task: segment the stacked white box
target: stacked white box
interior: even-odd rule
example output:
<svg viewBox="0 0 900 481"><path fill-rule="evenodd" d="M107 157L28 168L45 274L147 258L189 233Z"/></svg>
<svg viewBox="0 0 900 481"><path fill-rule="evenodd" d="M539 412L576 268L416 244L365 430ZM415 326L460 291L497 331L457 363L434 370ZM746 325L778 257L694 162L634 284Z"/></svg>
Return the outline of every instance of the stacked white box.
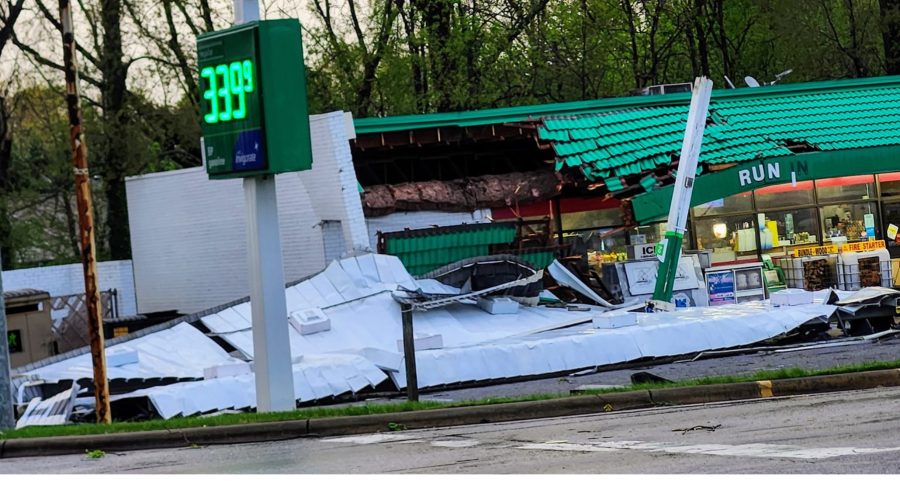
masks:
<svg viewBox="0 0 900 481"><path fill-rule="evenodd" d="M307 335L330 330L331 328L330 320L324 312L319 308L311 308L291 313L289 321L296 331L303 335Z"/></svg>
<svg viewBox="0 0 900 481"><path fill-rule="evenodd" d="M596 316L592 318L592 324L594 329L611 329L635 325L637 325L637 313L631 312L625 312L623 313L616 313Z"/></svg>
<svg viewBox="0 0 900 481"><path fill-rule="evenodd" d="M107 354L106 362L108 367L117 367L129 364L139 363L138 352L130 349L115 353Z"/></svg>
<svg viewBox="0 0 900 481"><path fill-rule="evenodd" d="M519 309L519 303L512 299L503 297L482 297L477 300L478 307L487 312L493 315L500 314L516 314Z"/></svg>
<svg viewBox="0 0 900 481"><path fill-rule="evenodd" d="M243 363L241 364L231 364L221 365L204 368L204 379L206 380L218 378L232 377L250 374L253 372L252 363Z"/></svg>
<svg viewBox="0 0 900 481"><path fill-rule="evenodd" d="M813 303L814 298L812 292L801 289L784 289L784 290L773 292L770 296L770 301L773 306L793 306Z"/></svg>

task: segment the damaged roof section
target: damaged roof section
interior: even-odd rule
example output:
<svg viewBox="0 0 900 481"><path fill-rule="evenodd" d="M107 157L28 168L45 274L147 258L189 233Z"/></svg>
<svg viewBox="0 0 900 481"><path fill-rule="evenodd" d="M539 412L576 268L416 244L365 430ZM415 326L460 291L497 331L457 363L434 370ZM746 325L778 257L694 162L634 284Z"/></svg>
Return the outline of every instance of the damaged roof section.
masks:
<svg viewBox="0 0 900 481"><path fill-rule="evenodd" d="M453 212L471 212L476 209L523 205L548 200L558 194L558 176L550 169L546 170L521 173L517 172L499 175L489 175L451 180L439 180L403 183L394 185L376 185L367 187L361 197L366 217L374 217L386 215L399 211L435 210Z"/></svg>
<svg viewBox="0 0 900 481"><path fill-rule="evenodd" d="M716 91L712 97L699 161L701 171L719 170L739 163L768 158L790 156L805 152L865 148L900 144L900 117L895 113L900 106L900 80L894 77L861 81L838 81L770 87ZM557 154L556 170L581 172L589 181L606 180L606 186L611 192L624 188L621 178L631 176L628 185L644 180L656 169L665 169L678 160L689 108L690 96L683 96L680 104L646 105L618 110L567 116L545 116L539 132L540 138L552 145ZM652 176L645 189L649 190L657 181Z"/></svg>

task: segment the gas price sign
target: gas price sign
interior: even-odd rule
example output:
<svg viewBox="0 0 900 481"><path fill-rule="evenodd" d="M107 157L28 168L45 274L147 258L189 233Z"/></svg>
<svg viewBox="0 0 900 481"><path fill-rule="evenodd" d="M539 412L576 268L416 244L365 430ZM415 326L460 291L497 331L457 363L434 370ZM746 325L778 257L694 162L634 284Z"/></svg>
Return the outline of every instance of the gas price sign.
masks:
<svg viewBox="0 0 900 481"><path fill-rule="evenodd" d="M204 135L202 145L204 162L210 179L244 177L311 169L311 156L305 78L300 27L296 18L253 22L199 36L198 43L201 119Z"/></svg>

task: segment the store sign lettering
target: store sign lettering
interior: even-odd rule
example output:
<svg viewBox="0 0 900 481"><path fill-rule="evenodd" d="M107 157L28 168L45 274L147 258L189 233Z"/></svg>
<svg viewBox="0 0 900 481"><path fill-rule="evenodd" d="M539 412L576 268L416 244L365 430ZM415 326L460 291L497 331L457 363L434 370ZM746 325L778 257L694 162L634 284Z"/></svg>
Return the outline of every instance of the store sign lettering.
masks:
<svg viewBox="0 0 900 481"><path fill-rule="evenodd" d="M759 164L746 169L738 170L738 176L741 188L756 183L763 183L774 180L781 180L781 175L782 171L780 162L774 162L766 164ZM797 176L808 176L809 171L808 166L806 161L801 161L797 162L792 162L789 164L792 181L796 182Z"/></svg>
<svg viewBox="0 0 900 481"><path fill-rule="evenodd" d="M635 259L640 259L653 258L656 254L656 244L639 244L634 246Z"/></svg>
<svg viewBox="0 0 900 481"><path fill-rule="evenodd" d="M838 248L834 245L829 245L827 246L822 246L806 247L802 248L794 249L794 257L799 257L818 256L838 253Z"/></svg>
<svg viewBox="0 0 900 481"><path fill-rule="evenodd" d="M881 249L885 249L886 245L884 240L876 240L878 241L857 242L859 243L844 244L841 248L841 252L863 252Z"/></svg>
<svg viewBox="0 0 900 481"><path fill-rule="evenodd" d="M843 253L854 252L864 252L886 248L886 244L884 240L877 240L875 241L860 242L844 244L838 249L837 245L817 246L807 247L795 249L793 255L795 257L801 257L837 254L839 251Z"/></svg>
<svg viewBox="0 0 900 481"><path fill-rule="evenodd" d="M761 164L754 166L749 169L743 169L738 172L741 186L749 185L753 182L762 182L767 179L780 179L780 163L773 163L767 165Z"/></svg>

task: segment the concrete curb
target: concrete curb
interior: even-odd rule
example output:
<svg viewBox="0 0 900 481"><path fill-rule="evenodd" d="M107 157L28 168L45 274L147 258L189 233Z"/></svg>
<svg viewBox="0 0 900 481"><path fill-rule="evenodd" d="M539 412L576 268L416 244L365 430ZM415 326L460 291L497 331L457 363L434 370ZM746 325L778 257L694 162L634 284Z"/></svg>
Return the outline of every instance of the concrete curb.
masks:
<svg viewBox="0 0 900 481"><path fill-rule="evenodd" d="M875 371L779 380L657 389L597 395L588 395L547 400L383 414L185 429L97 435L0 440L0 458L47 456L83 453L97 449L112 452L152 449L188 448L194 445L207 445L278 441L312 436L317 437L375 433L388 430L388 423L402 424L406 429L418 429L525 420L638 409L664 405L682 405L788 396L838 391L900 386L900 370Z"/></svg>

